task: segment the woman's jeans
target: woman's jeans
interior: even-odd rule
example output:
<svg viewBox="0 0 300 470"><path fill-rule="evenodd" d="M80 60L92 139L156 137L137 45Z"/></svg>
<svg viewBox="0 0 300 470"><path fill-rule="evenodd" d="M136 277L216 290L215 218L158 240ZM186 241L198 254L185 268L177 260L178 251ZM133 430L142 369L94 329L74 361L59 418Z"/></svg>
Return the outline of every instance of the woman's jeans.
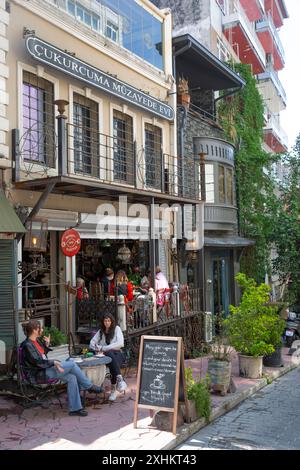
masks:
<svg viewBox="0 0 300 470"><path fill-rule="evenodd" d="M117 376L121 374L120 369L121 366L124 361L124 357L121 351L105 351L105 356L112 358L112 362L108 364L109 369L111 374L111 384L114 385L116 384L116 380Z"/></svg>
<svg viewBox="0 0 300 470"><path fill-rule="evenodd" d="M46 369L46 374L48 378L58 378L62 381L67 383L67 389L69 409L71 411L76 411L82 409L82 406L80 394L80 390L89 389L92 385L92 383L81 370L76 363L71 360L66 361L62 361L60 364L63 369L64 369L64 373L59 373L54 366L50 368Z"/></svg>

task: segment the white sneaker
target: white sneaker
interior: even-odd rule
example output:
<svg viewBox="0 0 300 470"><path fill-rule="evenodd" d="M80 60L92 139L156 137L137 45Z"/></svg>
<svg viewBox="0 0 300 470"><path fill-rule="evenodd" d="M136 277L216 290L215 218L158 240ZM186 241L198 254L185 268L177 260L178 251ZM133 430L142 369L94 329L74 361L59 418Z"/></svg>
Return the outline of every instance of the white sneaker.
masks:
<svg viewBox="0 0 300 470"><path fill-rule="evenodd" d="M117 391L121 393L126 391L127 387L127 385L123 378L122 377L117 380Z"/></svg>
<svg viewBox="0 0 300 470"><path fill-rule="evenodd" d="M115 401L117 397L116 394L116 390L112 390L108 398L109 401Z"/></svg>

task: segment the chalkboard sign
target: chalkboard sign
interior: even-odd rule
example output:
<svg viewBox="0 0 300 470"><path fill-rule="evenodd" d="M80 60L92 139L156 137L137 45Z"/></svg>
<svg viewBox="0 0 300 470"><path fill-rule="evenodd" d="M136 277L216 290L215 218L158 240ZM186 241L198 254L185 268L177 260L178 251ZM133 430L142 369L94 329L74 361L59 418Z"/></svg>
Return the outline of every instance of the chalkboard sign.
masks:
<svg viewBox="0 0 300 470"><path fill-rule="evenodd" d="M134 421L134 425L136 428L138 408L146 408L154 410L159 410L174 412L173 428L173 432L176 433L176 428L178 404L179 399L186 402L184 379L184 364L182 342L182 338L178 337L170 337L142 336L141 339L138 369L137 388L137 392Z"/></svg>

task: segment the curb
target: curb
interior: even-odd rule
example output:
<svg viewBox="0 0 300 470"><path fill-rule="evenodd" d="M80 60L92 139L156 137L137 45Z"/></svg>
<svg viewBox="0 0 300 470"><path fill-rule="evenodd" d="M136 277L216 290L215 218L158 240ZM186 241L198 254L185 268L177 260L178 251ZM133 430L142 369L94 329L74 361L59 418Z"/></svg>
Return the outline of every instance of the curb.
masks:
<svg viewBox="0 0 300 470"><path fill-rule="evenodd" d="M224 403L216 407L212 411L211 416L208 423L204 418L200 418L192 423L183 425L179 430L179 433L165 446L160 450L174 450L176 446L181 444L195 433L204 427L210 424L218 418L228 412L255 393L283 375L299 367L300 363L296 364L290 364L279 369L265 373L268 377L260 379L258 383L240 393L236 392L233 397Z"/></svg>

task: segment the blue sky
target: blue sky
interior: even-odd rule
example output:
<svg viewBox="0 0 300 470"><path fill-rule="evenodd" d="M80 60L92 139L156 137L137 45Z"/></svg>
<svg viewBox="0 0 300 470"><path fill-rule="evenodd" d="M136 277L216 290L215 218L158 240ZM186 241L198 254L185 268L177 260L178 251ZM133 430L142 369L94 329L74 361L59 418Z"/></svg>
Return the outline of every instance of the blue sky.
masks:
<svg viewBox="0 0 300 470"><path fill-rule="evenodd" d="M280 35L285 51L285 67L283 71L279 72L279 76L286 91L287 95L287 109L281 113L281 124L283 129L288 135L290 147L294 145L296 137L300 132L300 57L300 0L285 0L289 15L289 19L286 19L280 31Z"/></svg>

